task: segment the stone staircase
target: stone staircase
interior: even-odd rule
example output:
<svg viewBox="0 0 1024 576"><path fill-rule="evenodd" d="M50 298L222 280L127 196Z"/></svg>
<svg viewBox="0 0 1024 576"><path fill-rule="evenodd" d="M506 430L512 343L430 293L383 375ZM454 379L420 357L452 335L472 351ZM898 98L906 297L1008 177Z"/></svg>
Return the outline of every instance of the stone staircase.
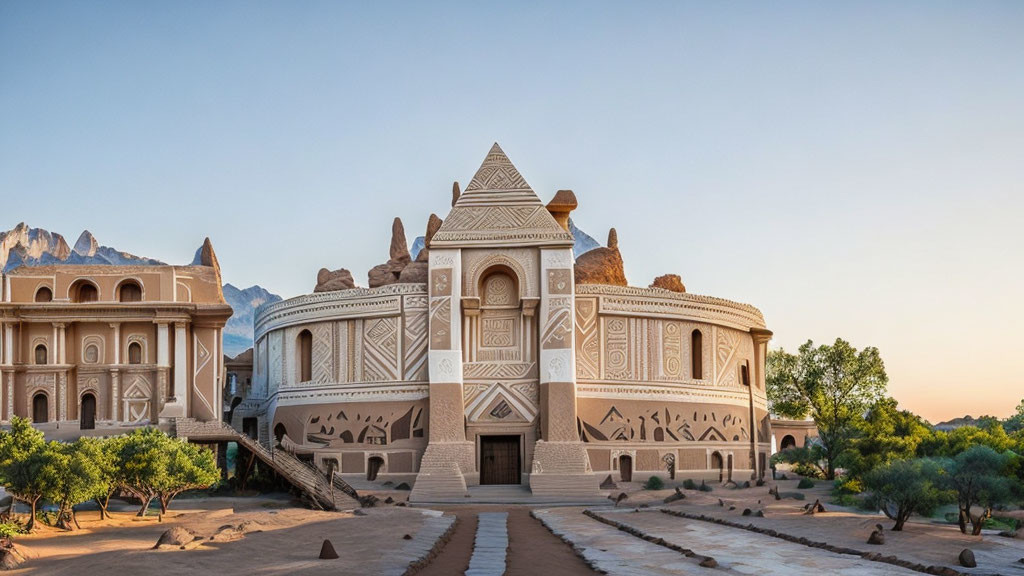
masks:
<svg viewBox="0 0 1024 576"><path fill-rule="evenodd" d="M335 474L329 479L316 467L300 460L285 450L269 450L255 440L220 422L199 422L193 419L178 418L175 422L175 432L177 437L200 443L235 442L250 451L263 462L270 466L291 484L304 492L315 507L325 510L351 509L360 507L359 496L355 490Z"/></svg>

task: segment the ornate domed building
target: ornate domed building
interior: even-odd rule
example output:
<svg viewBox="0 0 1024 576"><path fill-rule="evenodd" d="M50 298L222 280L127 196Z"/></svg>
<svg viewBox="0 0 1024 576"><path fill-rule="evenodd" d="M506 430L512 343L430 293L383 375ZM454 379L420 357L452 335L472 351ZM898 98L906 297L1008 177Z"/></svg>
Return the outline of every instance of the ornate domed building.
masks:
<svg viewBox="0 0 1024 576"><path fill-rule="evenodd" d="M412 484L412 501L430 501L461 496L478 484L523 484L536 495L595 496L602 480L639 481L651 476L741 481L762 475L771 446L763 368L769 333L760 312L749 305L686 293L678 277L661 277L650 288L626 287L614 229L607 245L574 257L568 214L577 206L572 191L560 191L546 207L496 144L463 193L456 186L451 210L443 222L432 215L423 249L414 260L407 250L401 223L396 220L390 260L370 271L370 288L355 288L347 271L320 271L318 292L262 307L256 314L254 372L250 396L233 411L233 423L347 478Z"/></svg>

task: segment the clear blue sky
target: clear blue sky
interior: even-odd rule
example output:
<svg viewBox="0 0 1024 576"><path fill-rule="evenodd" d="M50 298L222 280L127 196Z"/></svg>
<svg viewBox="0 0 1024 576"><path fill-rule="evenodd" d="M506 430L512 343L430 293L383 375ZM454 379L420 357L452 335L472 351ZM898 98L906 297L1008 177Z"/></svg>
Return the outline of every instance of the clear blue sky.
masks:
<svg viewBox="0 0 1024 576"><path fill-rule="evenodd" d="M174 263L187 263L205 235L212 238L227 280L241 287L258 283L286 297L311 291L319 267L347 267L364 283L367 268L386 259L391 217L402 216L410 239L421 233L430 212L446 215L452 180L468 181L493 141L498 141L545 202L559 187L575 189L581 205L573 218L601 242L615 225L632 285L644 285L666 271L681 274L689 290L759 305L776 335L773 347L845 337L855 345L880 347L899 402L935 421L966 413L1007 415L1024 395L1020 330L1024 316L1024 2L734 3L466 3L48 2L6 1L0 12L0 230L22 221L75 238L86 227L104 244Z"/></svg>

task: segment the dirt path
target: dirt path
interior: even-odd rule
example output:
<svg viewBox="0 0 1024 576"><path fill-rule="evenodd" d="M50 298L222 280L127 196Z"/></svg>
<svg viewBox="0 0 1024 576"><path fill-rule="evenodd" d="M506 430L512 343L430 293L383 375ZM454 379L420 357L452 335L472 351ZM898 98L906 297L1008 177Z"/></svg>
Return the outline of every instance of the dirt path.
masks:
<svg viewBox="0 0 1024 576"><path fill-rule="evenodd" d="M530 516L530 508L523 506L467 506L442 508L446 514L454 514L458 519L456 530L452 537L433 561L416 576L449 576L462 573L467 569L473 550L473 545L477 527L477 515L481 512L508 512L509 549L507 558L508 566L506 576L534 576L541 573L547 576L591 576L598 574L574 553L570 546L547 530L540 522Z"/></svg>

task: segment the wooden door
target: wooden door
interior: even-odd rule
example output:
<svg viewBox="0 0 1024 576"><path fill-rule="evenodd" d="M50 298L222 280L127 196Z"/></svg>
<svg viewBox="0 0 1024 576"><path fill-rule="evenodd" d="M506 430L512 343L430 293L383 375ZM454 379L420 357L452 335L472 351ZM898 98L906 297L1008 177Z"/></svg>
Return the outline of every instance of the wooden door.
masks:
<svg viewBox="0 0 1024 576"><path fill-rule="evenodd" d="M521 484L520 436L480 436L481 464L480 484L485 485L498 485Z"/></svg>
<svg viewBox="0 0 1024 576"><path fill-rule="evenodd" d="M33 423L44 423L48 421L48 401L46 395L42 393L34 395L33 402Z"/></svg>
<svg viewBox="0 0 1024 576"><path fill-rule="evenodd" d="M384 463L383 458L376 456L368 458L367 475L367 480L372 481L376 480L378 474Z"/></svg>
<svg viewBox="0 0 1024 576"><path fill-rule="evenodd" d="M622 482L631 482L633 467L632 458L628 455L621 455L619 458L619 464L620 478Z"/></svg>
<svg viewBox="0 0 1024 576"><path fill-rule="evenodd" d="M80 419L80 430L95 429L96 403L95 395L88 393L82 396Z"/></svg>

